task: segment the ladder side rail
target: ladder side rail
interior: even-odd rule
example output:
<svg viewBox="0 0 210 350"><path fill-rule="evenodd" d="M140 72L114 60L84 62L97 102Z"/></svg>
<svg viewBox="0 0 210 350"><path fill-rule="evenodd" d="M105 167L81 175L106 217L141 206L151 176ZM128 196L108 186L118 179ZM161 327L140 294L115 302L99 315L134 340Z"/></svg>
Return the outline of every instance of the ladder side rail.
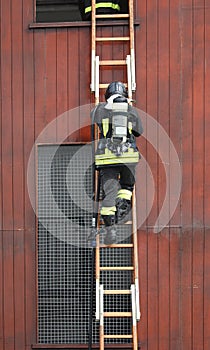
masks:
<svg viewBox="0 0 210 350"><path fill-rule="evenodd" d="M131 99L132 99L132 84L131 69L131 59L130 55L127 55L126 59L127 67L127 82L128 98Z"/></svg>
<svg viewBox="0 0 210 350"><path fill-rule="evenodd" d="M104 304L103 289L103 285L100 285L100 350L104 350L104 306L103 308Z"/></svg>
<svg viewBox="0 0 210 350"><path fill-rule="evenodd" d="M95 59L95 104L97 105L99 102L100 93L99 92L99 73L100 75L99 70L99 56L96 56Z"/></svg>
<svg viewBox="0 0 210 350"><path fill-rule="evenodd" d="M92 184L95 195L94 196L93 207L92 226L92 230L97 233L98 219L98 209L99 205L100 187L100 178L95 168L95 164L93 160L95 156L95 152L97 146L95 141L98 133L98 128L96 128L96 126L94 122L94 115L93 113L91 120L91 129L92 151L92 174L93 180ZM89 331L88 350L92 350L92 332L93 326L92 322L93 314L93 303L94 287L93 289L95 273L94 275L95 269L94 269L96 262L96 249L95 244L92 248L91 261L91 282L90 301L89 324ZM100 320L99 319L99 281L100 280L96 279L96 319Z"/></svg>
<svg viewBox="0 0 210 350"><path fill-rule="evenodd" d="M91 9L91 90L92 92L95 91L95 65L96 47L96 0L92 0Z"/></svg>
<svg viewBox="0 0 210 350"><path fill-rule="evenodd" d="M96 320L100 321L100 243L99 234L97 233L96 237L95 258L95 276L96 282L95 280L96 286ZM96 170L95 165L94 167L95 170L94 175L95 179L94 181L95 187L94 185L95 199L95 212L94 214L95 218L95 222L94 222L96 230L98 231L99 227L99 208L100 188L100 176L99 171ZM94 124L94 120L92 120L92 128L94 125L94 130L92 138L93 138L92 142L94 142L94 153L93 157L95 156L95 152L97 147L97 143L96 140L98 140L99 136L99 130L96 124Z"/></svg>
<svg viewBox="0 0 210 350"><path fill-rule="evenodd" d="M96 288L96 320L99 320L100 318L100 247L99 249L100 242L99 235L97 232L96 239L95 258L95 268ZM97 205L97 209L99 209L99 205L100 187L100 177L98 171L95 170L96 184L95 189ZM97 211L97 218L96 227L98 231L98 226L99 216ZM95 131L95 135L97 133L96 129Z"/></svg>
<svg viewBox="0 0 210 350"><path fill-rule="evenodd" d="M92 248L91 261L91 281L90 298L90 302L89 319L89 333L88 346L88 350L92 350L92 342L93 324L93 303L94 285L94 274L95 256L95 248Z"/></svg>
<svg viewBox="0 0 210 350"><path fill-rule="evenodd" d="M137 328L136 311L136 300L135 285L131 285L131 294L132 312L132 322L133 340L133 350L138 350L137 332Z"/></svg>
<svg viewBox="0 0 210 350"><path fill-rule="evenodd" d="M96 238L96 243L95 262L96 290L96 320L100 320L100 237L99 233L97 233ZM97 182L97 187L95 190L97 194L97 198L98 208L99 210L99 206L100 188L100 176L98 171L96 171L96 175L97 179L96 184ZM97 212L97 230L99 230L99 216Z"/></svg>
<svg viewBox="0 0 210 350"><path fill-rule="evenodd" d="M136 85L135 68L135 52L134 35L134 11L133 0L129 0L129 9L130 19L129 23L130 39L130 46L131 64L131 71L132 87L132 91L135 91L136 89Z"/></svg>
<svg viewBox="0 0 210 350"><path fill-rule="evenodd" d="M138 249L137 230L137 226L136 207L136 193L135 186L134 186L132 198L132 219L133 225L132 229L133 239L133 254L134 274L134 280L136 296L136 305L137 315L136 313L137 320L140 320L141 315L140 308L139 286L139 276L138 257Z"/></svg>

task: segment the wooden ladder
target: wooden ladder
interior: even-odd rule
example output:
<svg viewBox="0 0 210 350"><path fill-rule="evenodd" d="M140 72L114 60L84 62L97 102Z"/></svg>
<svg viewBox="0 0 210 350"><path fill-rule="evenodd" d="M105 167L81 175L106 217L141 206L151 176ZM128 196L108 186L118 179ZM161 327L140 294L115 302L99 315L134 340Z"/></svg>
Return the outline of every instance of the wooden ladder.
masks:
<svg viewBox="0 0 210 350"><path fill-rule="evenodd" d="M98 213L96 226L97 226L96 244L94 256L95 262L96 294L96 320L99 321L100 337L100 350L104 350L105 342L106 339L121 339L130 340L133 350L138 350L137 323L140 318L140 300L139 291L138 268L137 228L136 211L136 205L135 186L132 197L132 204L131 221L125 224L130 225L131 233L129 243L118 243L110 245L106 245L101 242L100 225L100 216ZM132 101L132 93L136 90L135 71L134 31L133 0L128 0L129 14L96 15L96 0L92 0L92 13L91 18L92 22L91 39L92 44L91 51L91 83L90 87L95 96L95 104L99 104L100 93L100 89L107 89L108 83L99 82L100 72L100 67L109 66L114 70L116 66L127 66L127 81L123 82L127 88L128 92L128 98ZM102 19L121 19L128 19L129 32L129 36L117 37L101 37L97 36L97 32L96 21ZM116 58L109 60L105 60L96 54L98 43L106 43L107 41L112 42L129 42L129 53L124 60ZM121 274L125 273L130 274L131 283L128 289L117 288L115 289L104 289L102 274L106 273L109 279L109 274L114 272ZM129 334L118 334L115 330L114 334L107 334L105 329L104 322L107 318L117 321L125 318L130 319L131 331ZM106 253L108 249L116 252L123 251L125 256L130 254L131 262L129 266L121 264L108 265L102 265L103 257ZM126 296L130 298L130 310L121 311L106 310L104 299L108 296L115 298ZM98 177L98 171L96 171L95 189L95 193L100 193ZM98 130L95 134L95 140L98 136ZM88 348L91 349L91 343Z"/></svg>

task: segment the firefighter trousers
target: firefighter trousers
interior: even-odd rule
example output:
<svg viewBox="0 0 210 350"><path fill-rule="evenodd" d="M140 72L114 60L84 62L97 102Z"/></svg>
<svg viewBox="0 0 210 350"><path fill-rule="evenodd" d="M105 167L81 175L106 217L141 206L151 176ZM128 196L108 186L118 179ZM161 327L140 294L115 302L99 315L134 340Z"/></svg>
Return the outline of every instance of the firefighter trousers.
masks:
<svg viewBox="0 0 210 350"><path fill-rule="evenodd" d="M116 199L119 191L123 189L130 191L132 193L135 182L135 171L136 165L123 165L125 164L117 166L110 166L104 167L100 169L100 177L102 186L103 194L102 207L102 211L106 208L114 208L116 205ZM108 211L105 215L109 215ZM110 214L111 216L111 211Z"/></svg>

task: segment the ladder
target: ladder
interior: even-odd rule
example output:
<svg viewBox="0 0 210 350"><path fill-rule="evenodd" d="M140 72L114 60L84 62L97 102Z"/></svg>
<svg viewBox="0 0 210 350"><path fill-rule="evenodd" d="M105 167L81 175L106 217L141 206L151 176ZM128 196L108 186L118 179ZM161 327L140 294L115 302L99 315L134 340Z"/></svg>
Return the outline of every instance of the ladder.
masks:
<svg viewBox="0 0 210 350"><path fill-rule="evenodd" d="M96 246L93 250L93 255L95 262L96 300L96 319L99 323L100 350L104 350L106 341L119 340L129 342L134 350L138 350L137 323L140 319L140 304L138 272L137 226L136 213L136 202L135 189L134 187L132 198L132 207L130 221L123 225L122 229L130 230L129 238L115 244L107 245L103 244L103 240L100 233L101 229L101 222L99 213L95 218L93 226L97 227ZM92 0L92 21L91 40L92 44L91 53L91 82L90 87L95 96L95 106L99 103L101 89L106 89L109 83L99 82L101 68L108 66L113 69L117 66L125 66L127 69L127 81L123 82L127 88L129 100L132 100L132 93L136 90L135 71L134 34L133 0L128 0L128 14L96 15L96 0ZM128 19L129 32L129 36L115 37L102 37L97 35L97 20L104 19L120 19ZM129 44L129 52L124 60L117 58L110 60L105 60L97 55L97 45L109 42L115 43L121 41ZM96 170L95 185L96 203L99 199L100 195L100 182L98 173ZM115 329L113 333L107 333L107 328L110 329L106 324L107 320L116 325ZM117 281L125 280L128 281L129 287L125 287L120 283L117 287ZM90 334L89 349L92 349L92 326L90 326ZM129 327L117 326L118 323L125 323L130 325L130 331L128 332ZM127 333L123 334L118 332L118 328L125 328ZM112 289L107 287L113 284ZM97 139L98 133L93 137ZM115 276L115 282L113 283L113 276ZM126 310L121 309L126 305ZM120 255L120 263L117 261ZM114 257L113 263L110 257ZM90 313L92 316L92 309Z"/></svg>
<svg viewBox="0 0 210 350"><path fill-rule="evenodd" d="M90 86L91 90L95 95L95 104L99 104L100 89L104 89L109 85L106 83L99 83L100 72L100 68L109 66L113 67L120 66L127 66L127 81L126 85L128 90L128 96L131 100L132 96L132 91L136 91L135 70L135 62L134 39L134 15L133 0L128 0L128 4L129 14L113 14L109 15L105 14L96 15L96 0L92 0L91 29L91 82ZM121 19L128 19L129 31L129 35L127 36L113 37L115 36L107 37L102 37L97 35L97 20L104 19ZM114 43L117 42L127 42L129 45L129 53L124 60L117 58L110 60L104 60L99 58L99 55L97 55L97 44L110 42Z"/></svg>
<svg viewBox="0 0 210 350"><path fill-rule="evenodd" d="M100 344L100 350L104 350L105 342L106 339L126 339L131 341L133 350L138 350L137 321L140 321L140 304L138 270L137 230L136 215L135 188L132 198L132 214L131 221L123 225L127 226L131 225L132 233L129 243L120 242L115 244L107 245L101 243L100 234L97 234L96 239L96 248L95 261L96 265L95 269L96 283L96 318L99 322ZM115 319L114 326L110 327L114 329L113 334L107 333L107 328L110 329L109 324L105 324L107 319ZM124 276L125 272L128 280L131 281L130 288L121 289L122 280L126 279ZM120 288L110 289L104 288L104 283L107 285L120 285ZM118 328L126 328L126 334L119 333L117 332ZM99 218L98 227L98 232L100 232L100 220ZM124 319L126 325L124 327L122 319ZM117 322L121 323L120 327L117 326ZM109 273L113 273L114 275L109 277ZM112 261L111 257L114 257L114 264ZM105 266L102 261L107 261ZM127 326L128 321L130 323L130 327ZM110 252L115 250L115 254ZM126 306L126 310L121 309ZM115 282L112 278L116 278ZM104 299L108 298L108 302ZM110 306L110 301L111 299L111 309ZM113 308L118 309L113 311ZM107 257L103 258L105 254ZM130 328L130 332L127 331Z"/></svg>

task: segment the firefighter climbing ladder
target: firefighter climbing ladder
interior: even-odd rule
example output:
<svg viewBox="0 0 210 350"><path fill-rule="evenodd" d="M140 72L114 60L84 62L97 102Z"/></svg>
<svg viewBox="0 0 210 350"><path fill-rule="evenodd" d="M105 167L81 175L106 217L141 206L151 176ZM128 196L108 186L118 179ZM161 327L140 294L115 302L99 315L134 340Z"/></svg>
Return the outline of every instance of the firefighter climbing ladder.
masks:
<svg viewBox="0 0 210 350"><path fill-rule="evenodd" d="M127 243L119 243L108 245L101 243L100 234L96 235L96 245L94 257L95 261L96 295L96 318L99 322L100 334L100 350L104 350L105 343L106 339L112 340L121 339L129 339L132 344L132 350L138 350L137 327L137 322L140 318L139 290L138 273L137 227L136 216L136 210L135 187L132 198L132 208L131 221L125 224L131 225L131 240ZM91 90L95 96L95 104L99 104L100 93L100 89L106 89L108 83L99 83L100 72L100 68L105 66L113 67L127 65L127 82L124 82L128 90L128 97L132 100L132 92L136 90L135 73L134 33L133 6L133 0L128 0L129 14L96 15L96 0L92 0L92 31L91 86ZM129 35L120 37L97 37L96 23L98 19L110 19L118 18L128 19L129 31ZM108 41L115 42L124 41L129 43L129 53L124 60L118 59L106 60L100 59L96 54L98 42L102 44ZM101 274L106 273L106 279L109 279L109 273L131 273L131 284L129 289L106 289L101 282ZM117 322L123 319L129 319L131 323L131 332L124 334L118 334L115 330L114 334L107 334L104 324L106 319L113 319ZM124 252L123 256L132 255L130 264L124 264L121 260L120 265L116 264L110 266L110 263L102 266L103 258L108 250L116 250L117 253L120 250ZM113 310L115 302L112 303L112 310L106 310L107 304L104 299L108 296L119 297L127 296L130 297L129 310L123 311L120 309ZM95 198L99 198L100 188L100 181L96 180L95 183L96 184L95 193L99 193ZM95 223L100 233L100 219L98 215ZM92 349L90 342L89 343L89 349ZM116 300L116 305L120 303Z"/></svg>

